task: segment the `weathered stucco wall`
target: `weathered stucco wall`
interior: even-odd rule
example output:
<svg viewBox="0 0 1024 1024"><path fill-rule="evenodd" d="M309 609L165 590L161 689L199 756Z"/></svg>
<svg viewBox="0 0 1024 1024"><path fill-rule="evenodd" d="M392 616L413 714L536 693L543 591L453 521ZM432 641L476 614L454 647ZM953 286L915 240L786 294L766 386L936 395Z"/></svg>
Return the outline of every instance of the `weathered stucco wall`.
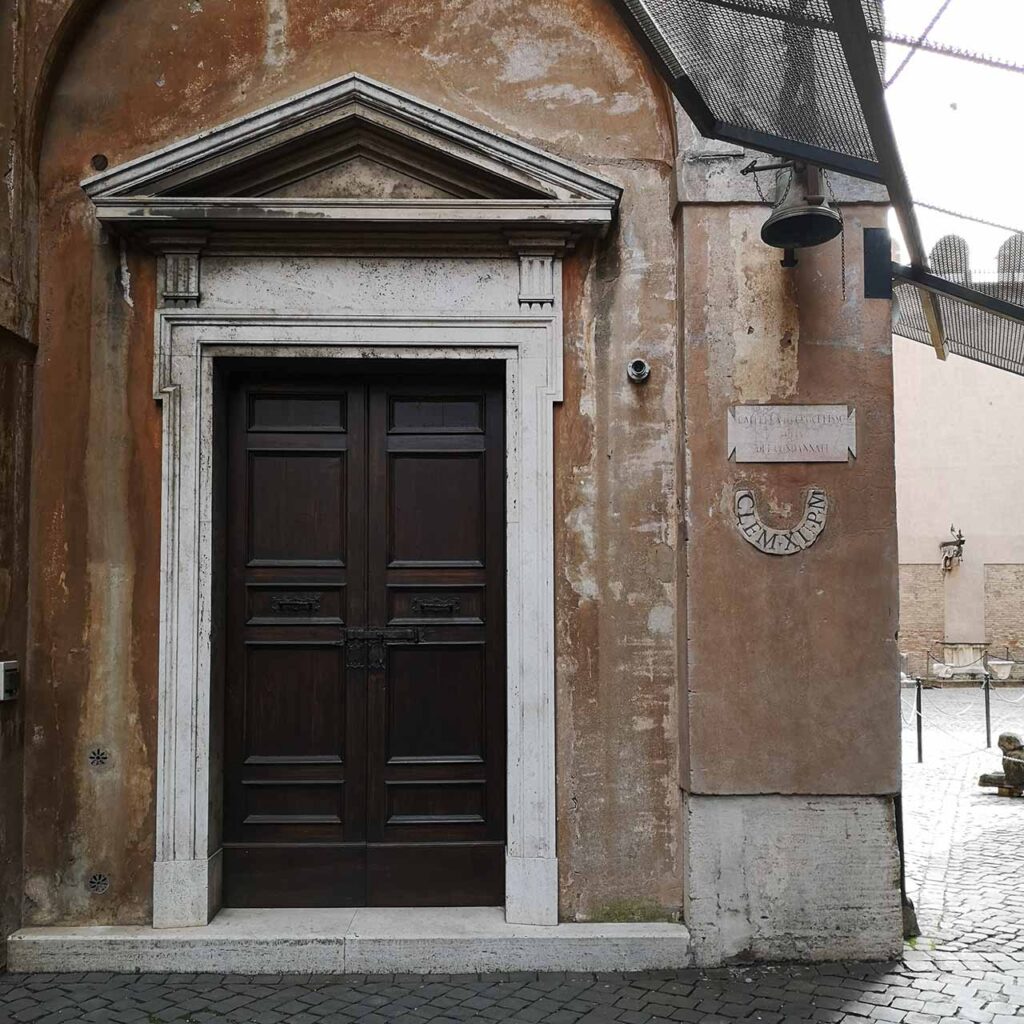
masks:
<svg viewBox="0 0 1024 1024"><path fill-rule="evenodd" d="M739 170L746 158L731 146L686 142L678 186L682 199L680 265L684 347L685 466L685 697L681 702L685 914L698 962L712 964L730 958L878 958L897 955L901 942L898 864L891 799L899 784L896 540L889 302L863 299L862 227L884 225L884 195L838 177L833 187L844 204L846 291L842 290L841 242L799 252L796 269L781 268L780 253L761 244L758 231L768 212ZM857 409L857 457L846 463L737 464L726 457L728 407L741 403L844 404ZM826 527L811 548L788 556L766 555L740 537L733 513L733 496L738 488L751 488L766 524L783 529L798 522L808 488L824 488L830 504Z"/></svg>
<svg viewBox="0 0 1024 1024"><path fill-rule="evenodd" d="M862 300L860 227L884 223L881 206L846 206L847 298L838 293L840 246L801 255L797 271L784 271L756 236L764 215L730 147L702 146L686 174L675 179L672 113L663 88L605 0L500 5L493 0L343 2L264 0L21 0L19 70L9 94L0 83L0 137L22 141L6 204L16 209L10 274L0 268L0 317L40 340L33 462L31 644L24 703L29 744L25 912L29 923L148 922L153 851L160 459L159 415L151 393L153 270L151 257L102 238L78 185L99 153L115 164L353 70L589 167L625 187L621 218L609 239L583 247L566 265L565 403L556 416L557 753L562 916L572 918L673 915L684 901L700 955L880 955L899 937L892 882L893 836L885 796L898 788L895 525L888 303ZM847 465L740 467L725 460L725 414L734 402L847 402L858 409L858 459ZM833 508L826 531L809 552L783 559L757 553L734 529L730 505L734 486L752 486L772 523L786 523L811 484L827 489ZM857 823L863 880L833 941L820 930L832 904L806 883L815 861L784 856L793 836L812 835L815 853L842 876L845 823ZM625 362L636 355L652 362L652 378L640 388L626 382ZM112 877L107 898L90 896L84 883L95 870ZM0 17L0 49L15 37L7 7ZM34 317L37 190L40 303ZM769 842L745 843L767 821L775 826ZM19 174L40 150L39 182ZM105 768L88 764L96 746L111 752ZM0 204L0 243L10 217Z"/></svg>
<svg viewBox="0 0 1024 1024"><path fill-rule="evenodd" d="M78 184L100 152L112 165L350 71L357 71L584 165L625 188L622 218L612 238L571 258L566 275L566 401L557 414L557 519L559 844L563 917L677 914L681 903L681 818L677 770L675 513L679 500L676 457L675 248L670 202L673 155L672 110L643 56L604 0L505 5L488 0L291 4L206 0L108 1L82 27L55 90L40 145L40 340L34 506L31 689L26 707L30 725L26 913L29 922L146 922L150 912L155 746L160 461L158 412L151 395L153 276L150 258L102 239ZM637 353L650 359L656 370L643 390L626 382L625 361ZM90 896L85 882L95 870L110 874L107 897ZM99 745L111 752L107 767L90 766L87 751ZM50 17L56 4L33 8Z"/></svg>
<svg viewBox="0 0 1024 1024"><path fill-rule="evenodd" d="M794 272L779 266L779 253L760 244L758 233L766 212L762 207L686 206L683 213L687 493L688 763L684 786L693 793L891 794L899 789L896 538L889 303L862 299L862 227L884 225L884 206L845 207L847 296L840 294L840 242L801 252ZM857 457L847 463L739 464L726 460L726 414L731 403L849 403L857 412ZM740 538L731 513L734 490L742 486L754 490L763 518L776 527L797 521L808 486L825 488L830 504L827 526L817 542L804 552L783 557L764 554Z"/></svg>

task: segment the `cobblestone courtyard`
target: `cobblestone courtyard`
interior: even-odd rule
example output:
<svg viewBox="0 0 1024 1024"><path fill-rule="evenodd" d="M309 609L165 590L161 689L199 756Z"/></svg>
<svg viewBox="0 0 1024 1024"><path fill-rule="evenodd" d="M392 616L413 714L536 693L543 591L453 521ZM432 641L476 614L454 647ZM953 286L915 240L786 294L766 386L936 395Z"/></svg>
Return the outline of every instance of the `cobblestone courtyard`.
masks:
<svg viewBox="0 0 1024 1024"><path fill-rule="evenodd" d="M1024 802L1000 798L975 786L981 771L998 770L998 752L984 752L984 713L980 690L972 688L924 692L924 764L916 764L912 691L904 691L905 824L908 882L924 935L899 963L740 967L622 975L552 974L452 977L227 977L216 975L0 975L0 1022L89 1022L117 1024L220 1021L259 1024L508 1021L554 1024L673 1021L724 1024L739 1020L769 1022L789 1021L1004 1024L1024 1021L1024 887L1019 883L1024 862ZM993 741L1001 730L1024 731L1024 690L1000 690L992 694Z"/></svg>
<svg viewBox="0 0 1024 1024"><path fill-rule="evenodd" d="M1024 801L1001 798L976 786L981 773L1001 770L1000 753L995 744L1000 731L1024 732L1024 690L993 688L991 702L993 749L985 750L984 701L980 688L923 691L924 761L919 765L913 723L913 690L903 690L904 818L908 891L915 902L924 937L919 946L945 951L993 950L1024 957L1024 903L1022 829L1024 825Z"/></svg>

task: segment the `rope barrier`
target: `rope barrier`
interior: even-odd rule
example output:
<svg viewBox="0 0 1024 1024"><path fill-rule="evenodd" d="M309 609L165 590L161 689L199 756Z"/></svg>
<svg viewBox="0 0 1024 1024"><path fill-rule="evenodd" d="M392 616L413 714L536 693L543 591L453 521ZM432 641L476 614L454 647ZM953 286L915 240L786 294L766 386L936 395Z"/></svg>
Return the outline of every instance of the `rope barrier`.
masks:
<svg viewBox="0 0 1024 1024"><path fill-rule="evenodd" d="M904 715L905 702L900 698L901 709L900 713L903 724L908 727L913 724L916 713L917 715L916 707L912 704L909 710L909 718Z"/></svg>
<svg viewBox="0 0 1024 1024"><path fill-rule="evenodd" d="M921 727L937 730L960 745L971 742L954 733L930 716L930 712L936 712L940 715L957 722L962 715L977 710L970 705L957 712L950 712L934 704L925 710L923 705L919 713L915 703L910 707L909 718L904 715L905 703L901 693L900 702L900 715L903 725L909 728L915 724L915 720L919 718ZM971 746L968 750L957 753L945 753L938 760L947 760L981 754L991 757L1000 755L991 749ZM1008 698L996 693L996 698L1006 703L1015 705L1024 702L1024 694L1016 698ZM1003 759L1024 764L1024 757L1007 757L1003 754ZM990 695L996 691L989 685L988 690ZM985 687L983 683L980 688L984 691Z"/></svg>
<svg viewBox="0 0 1024 1024"><path fill-rule="evenodd" d="M997 688L990 688L990 692L992 696L996 697L996 699L1008 704L1019 704L1024 702L1024 695L1016 698L1008 698L999 694Z"/></svg>
<svg viewBox="0 0 1024 1024"><path fill-rule="evenodd" d="M989 748L973 747L965 751L959 753L946 755L944 759L948 760L954 758L970 756L980 754L984 754L990 757L1004 756L1001 752L995 753ZM932 723L927 723L928 727L935 729L943 733L960 744L971 741L967 741L939 725ZM1017 763L1024 763L1024 757L1012 757L1007 759ZM922 719L924 722L924 716L922 713Z"/></svg>
<svg viewBox="0 0 1024 1024"><path fill-rule="evenodd" d="M955 720L964 715L972 712L976 709L970 706L968 706L956 712L951 712L937 707L933 709L942 715Z"/></svg>

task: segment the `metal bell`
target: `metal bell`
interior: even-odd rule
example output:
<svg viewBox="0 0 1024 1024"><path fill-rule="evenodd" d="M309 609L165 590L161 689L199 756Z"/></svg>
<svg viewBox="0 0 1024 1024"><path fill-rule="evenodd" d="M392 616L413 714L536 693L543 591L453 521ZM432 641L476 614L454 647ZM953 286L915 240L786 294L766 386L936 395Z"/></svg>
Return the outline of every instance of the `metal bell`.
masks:
<svg viewBox="0 0 1024 1024"><path fill-rule="evenodd" d="M778 171L776 179L777 195L784 196L761 228L761 238L768 245L783 249L805 248L820 245L836 237L843 230L840 214L830 207L821 191L821 177L818 168L788 166Z"/></svg>

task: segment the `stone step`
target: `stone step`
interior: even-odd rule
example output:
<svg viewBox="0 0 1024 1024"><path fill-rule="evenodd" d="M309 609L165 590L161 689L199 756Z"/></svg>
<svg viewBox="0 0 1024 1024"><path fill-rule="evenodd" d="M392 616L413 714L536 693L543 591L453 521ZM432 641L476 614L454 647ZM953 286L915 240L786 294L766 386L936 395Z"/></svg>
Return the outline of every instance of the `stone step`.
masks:
<svg viewBox="0 0 1024 1024"><path fill-rule="evenodd" d="M668 923L568 923L550 927L507 924L502 908L370 908L362 909L223 910L205 927L165 929L139 926L36 927L18 930L8 941L8 969L13 972L81 972L90 971L247 974L290 973L338 974L437 973L441 974L520 971L612 971L683 968L693 964L689 933L684 925Z"/></svg>

